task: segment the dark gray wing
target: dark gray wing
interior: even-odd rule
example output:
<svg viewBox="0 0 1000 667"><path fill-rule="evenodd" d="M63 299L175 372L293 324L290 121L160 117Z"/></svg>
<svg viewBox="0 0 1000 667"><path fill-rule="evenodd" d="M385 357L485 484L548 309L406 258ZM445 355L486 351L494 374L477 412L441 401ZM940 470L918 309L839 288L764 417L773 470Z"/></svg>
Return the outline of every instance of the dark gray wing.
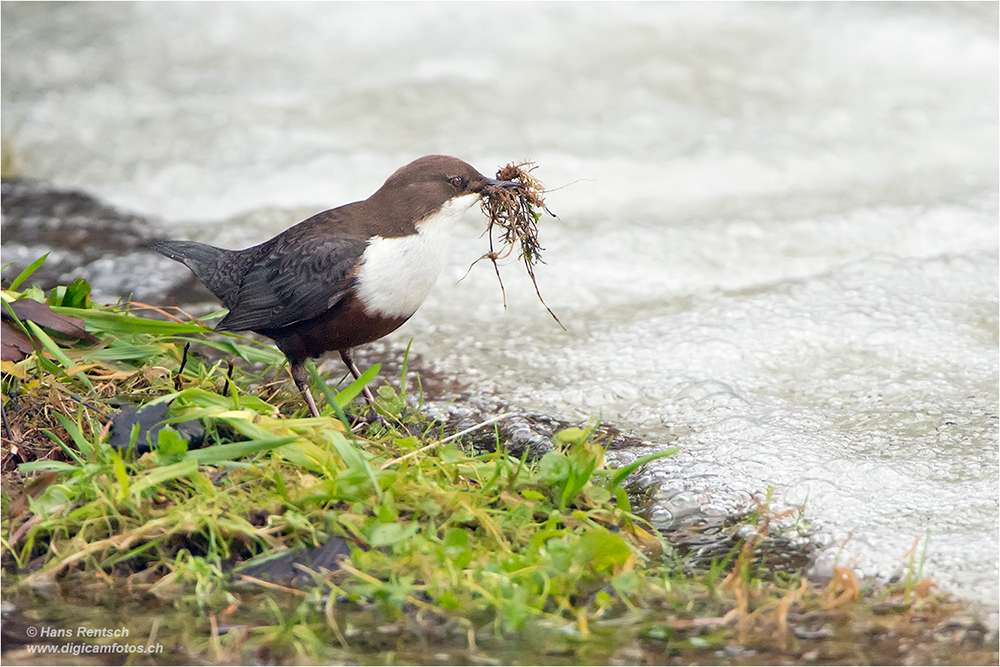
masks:
<svg viewBox="0 0 1000 667"><path fill-rule="evenodd" d="M217 325L216 329L234 331L249 330L261 332L280 328L318 316L341 300L350 287L354 272L361 259L366 243L356 238L321 236L310 238L284 238L280 236L258 247L259 251L245 259L252 260L245 273L229 314Z"/></svg>

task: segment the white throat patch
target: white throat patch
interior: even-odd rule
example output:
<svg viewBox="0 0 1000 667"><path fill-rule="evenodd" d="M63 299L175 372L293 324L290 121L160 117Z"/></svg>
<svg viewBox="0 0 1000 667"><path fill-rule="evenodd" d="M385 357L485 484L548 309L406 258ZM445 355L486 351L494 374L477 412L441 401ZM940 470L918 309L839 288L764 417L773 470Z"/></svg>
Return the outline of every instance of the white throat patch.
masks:
<svg viewBox="0 0 1000 667"><path fill-rule="evenodd" d="M369 314L397 318L407 318L415 312L432 288L444 265L451 234L458 220L479 198L479 194L471 193L450 200L435 214L427 218L417 225L417 234L403 237L391 238L373 237L367 245L357 281L357 293Z"/></svg>

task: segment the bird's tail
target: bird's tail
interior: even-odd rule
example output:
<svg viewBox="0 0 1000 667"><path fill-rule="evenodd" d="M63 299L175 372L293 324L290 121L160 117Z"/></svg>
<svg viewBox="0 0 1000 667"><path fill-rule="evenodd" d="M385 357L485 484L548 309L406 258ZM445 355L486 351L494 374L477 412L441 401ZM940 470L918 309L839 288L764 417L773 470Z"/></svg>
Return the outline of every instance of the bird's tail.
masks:
<svg viewBox="0 0 1000 667"><path fill-rule="evenodd" d="M234 268L232 259L236 251L226 250L202 243L186 241L158 240L150 243L148 247L158 253L186 265L205 286L222 301L225 306L231 307L230 301L239 285L239 281L233 281L229 274Z"/></svg>

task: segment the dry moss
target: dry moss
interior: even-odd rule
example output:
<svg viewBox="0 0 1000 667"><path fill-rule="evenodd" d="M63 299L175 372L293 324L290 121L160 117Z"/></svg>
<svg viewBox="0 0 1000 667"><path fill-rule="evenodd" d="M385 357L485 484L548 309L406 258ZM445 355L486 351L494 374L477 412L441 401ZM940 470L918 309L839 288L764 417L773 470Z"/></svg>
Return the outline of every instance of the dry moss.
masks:
<svg viewBox="0 0 1000 667"><path fill-rule="evenodd" d="M545 189L540 181L531 174L538 166L530 162L504 165L496 174L497 179L517 183L518 188L489 187L482 199L482 209L488 217L490 222L486 232L489 238L490 250L472 264L488 258L492 263L499 281L506 308L505 292L497 260L506 259L517 249L541 303L560 326L566 329L540 294L534 271L535 265L541 261L542 248L538 239L538 222L543 211L554 217L544 204ZM494 229L498 230L498 238L494 238Z"/></svg>

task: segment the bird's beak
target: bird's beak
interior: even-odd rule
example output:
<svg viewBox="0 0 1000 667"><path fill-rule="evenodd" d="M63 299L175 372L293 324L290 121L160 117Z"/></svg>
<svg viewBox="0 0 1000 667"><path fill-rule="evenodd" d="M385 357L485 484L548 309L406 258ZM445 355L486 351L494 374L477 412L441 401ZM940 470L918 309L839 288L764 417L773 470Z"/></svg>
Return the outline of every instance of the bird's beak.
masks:
<svg viewBox="0 0 1000 667"><path fill-rule="evenodd" d="M493 187L498 187L506 189L515 188L520 188L524 187L523 185L514 181L503 181L489 178L485 178L487 185Z"/></svg>

